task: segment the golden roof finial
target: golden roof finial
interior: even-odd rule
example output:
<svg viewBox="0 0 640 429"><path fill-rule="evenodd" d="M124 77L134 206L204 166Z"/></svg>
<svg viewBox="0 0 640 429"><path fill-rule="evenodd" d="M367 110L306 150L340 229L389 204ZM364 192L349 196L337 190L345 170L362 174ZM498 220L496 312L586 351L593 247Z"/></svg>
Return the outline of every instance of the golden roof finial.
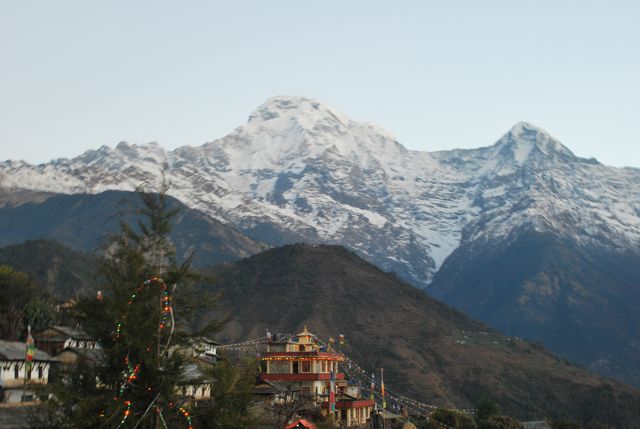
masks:
<svg viewBox="0 0 640 429"><path fill-rule="evenodd" d="M304 326L304 330L296 336L299 336L297 337L306 336L311 336L311 334L308 330L306 323Z"/></svg>

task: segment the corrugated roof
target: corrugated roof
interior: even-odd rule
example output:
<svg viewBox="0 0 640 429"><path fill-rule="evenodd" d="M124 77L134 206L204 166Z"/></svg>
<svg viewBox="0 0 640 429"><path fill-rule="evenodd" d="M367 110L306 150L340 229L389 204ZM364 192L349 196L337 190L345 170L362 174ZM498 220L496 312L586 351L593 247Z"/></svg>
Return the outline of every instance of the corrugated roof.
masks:
<svg viewBox="0 0 640 429"><path fill-rule="evenodd" d="M20 360L25 360L26 350L26 346L25 342L21 342L0 340L0 359L13 361ZM43 351L36 348L33 359L35 361L56 361L56 360Z"/></svg>

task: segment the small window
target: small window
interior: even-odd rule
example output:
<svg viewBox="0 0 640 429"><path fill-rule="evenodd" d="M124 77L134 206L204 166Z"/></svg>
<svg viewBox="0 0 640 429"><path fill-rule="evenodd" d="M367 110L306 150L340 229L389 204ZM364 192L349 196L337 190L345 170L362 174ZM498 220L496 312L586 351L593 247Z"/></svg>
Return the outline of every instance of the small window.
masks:
<svg viewBox="0 0 640 429"><path fill-rule="evenodd" d="M311 371L311 366L309 361L303 361L302 364L302 372L305 373L310 373Z"/></svg>
<svg viewBox="0 0 640 429"><path fill-rule="evenodd" d="M38 377L39 379L43 379L44 373L43 374L43 369L42 367L38 367Z"/></svg>
<svg viewBox="0 0 640 429"><path fill-rule="evenodd" d="M14 369L14 379L18 379L19 377L19 368L18 364L15 364Z"/></svg>
<svg viewBox="0 0 640 429"><path fill-rule="evenodd" d="M27 380L31 380L32 375L32 371L30 368L27 372Z"/></svg>

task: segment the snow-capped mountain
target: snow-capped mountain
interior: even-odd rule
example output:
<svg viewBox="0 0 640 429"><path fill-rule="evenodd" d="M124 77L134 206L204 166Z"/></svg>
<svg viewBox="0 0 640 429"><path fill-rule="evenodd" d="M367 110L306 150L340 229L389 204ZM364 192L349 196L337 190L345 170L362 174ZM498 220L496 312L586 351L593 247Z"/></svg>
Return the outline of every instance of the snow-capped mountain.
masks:
<svg viewBox="0 0 640 429"><path fill-rule="evenodd" d="M502 240L521 227L567 236L584 246L602 246L615 249L628 249L640 243L640 169L609 167L576 156L545 131L527 123L518 123L493 146L476 149L428 152L406 150L390 133L375 125L357 122L317 101L305 98L279 96L268 100L251 114L247 123L225 137L197 147L184 146L169 152L154 143L143 145L119 144L113 149L104 146L71 159L59 159L38 166L9 160L0 164L0 187L61 193L97 193L108 189L131 190L142 183L158 183L163 172L172 185L169 194L221 221L235 224L254 238L276 244L301 240L344 244L385 269L392 271L424 288L447 257L464 242Z"/></svg>

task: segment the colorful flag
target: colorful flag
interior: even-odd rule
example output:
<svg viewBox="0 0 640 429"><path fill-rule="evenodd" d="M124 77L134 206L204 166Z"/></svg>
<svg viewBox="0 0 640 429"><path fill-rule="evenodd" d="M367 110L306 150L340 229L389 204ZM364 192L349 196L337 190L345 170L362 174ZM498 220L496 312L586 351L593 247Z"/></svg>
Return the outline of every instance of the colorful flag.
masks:
<svg viewBox="0 0 640 429"><path fill-rule="evenodd" d="M33 364L33 358L35 353L35 349L34 340L31 334L31 328L29 324L28 329L28 333L26 341L26 348L25 355L26 367L26 371L31 371Z"/></svg>
<svg viewBox="0 0 640 429"><path fill-rule="evenodd" d="M371 381L370 394L370 398L373 402L375 400L374 396L375 390L375 373L372 373Z"/></svg>
<svg viewBox="0 0 640 429"><path fill-rule="evenodd" d="M382 405L383 409L386 409L385 390L384 383L383 371L383 368L381 368L381 387Z"/></svg>
<svg viewBox="0 0 640 429"><path fill-rule="evenodd" d="M336 408L335 403L335 373L331 370L330 377L330 383L329 404L329 408L331 412L335 412Z"/></svg>

